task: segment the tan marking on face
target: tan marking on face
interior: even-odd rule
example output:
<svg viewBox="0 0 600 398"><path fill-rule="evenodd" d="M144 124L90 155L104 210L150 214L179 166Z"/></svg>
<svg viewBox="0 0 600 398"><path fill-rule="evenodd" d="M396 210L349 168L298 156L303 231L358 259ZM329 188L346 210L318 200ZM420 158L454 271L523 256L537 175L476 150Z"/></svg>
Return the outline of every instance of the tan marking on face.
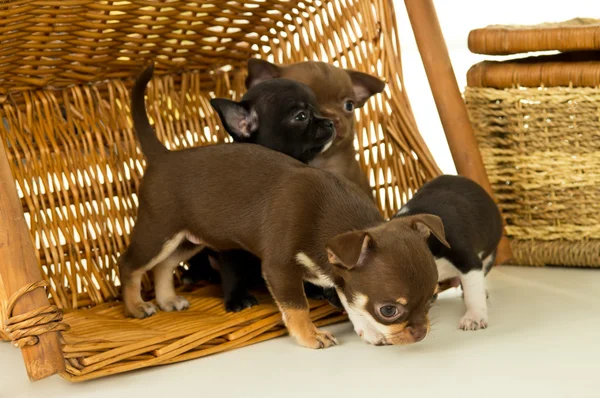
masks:
<svg viewBox="0 0 600 398"><path fill-rule="evenodd" d="M386 325L386 330L385 335L388 336L392 336L397 334L403 332L406 327L408 324L408 322L403 322L398 324Z"/></svg>
<svg viewBox="0 0 600 398"><path fill-rule="evenodd" d="M331 333L319 330L313 323L310 318L309 309L286 308L280 304L280 309L282 313L282 317L290 334L296 339L299 344L305 347L316 349L329 347L337 344L337 341Z"/></svg>
<svg viewBox="0 0 600 398"><path fill-rule="evenodd" d="M365 307L368 303L368 297L363 294L356 294L353 302L350 306L353 310L359 312L361 316L369 322L370 326L377 330L382 335L386 344L398 345L415 343L415 339L406 328L409 324L408 321L400 323L388 325L383 324L376 320ZM428 316L426 319L428 332L430 325Z"/></svg>
<svg viewBox="0 0 600 398"><path fill-rule="evenodd" d="M396 302L400 304L405 306L406 304L407 306L407 302L408 302L406 298L402 297L396 300Z"/></svg>

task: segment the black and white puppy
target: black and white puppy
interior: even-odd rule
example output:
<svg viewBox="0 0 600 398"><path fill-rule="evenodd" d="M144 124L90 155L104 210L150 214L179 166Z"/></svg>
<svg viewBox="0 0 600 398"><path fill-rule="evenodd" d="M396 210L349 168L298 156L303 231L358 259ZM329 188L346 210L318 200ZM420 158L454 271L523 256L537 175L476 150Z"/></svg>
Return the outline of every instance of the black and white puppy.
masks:
<svg viewBox="0 0 600 398"><path fill-rule="evenodd" d="M312 90L304 84L286 79L280 78L263 82L249 89L240 102L220 98L211 100L210 103L219 115L224 127L235 143L254 143L281 152L302 162L307 163L330 147L334 138L323 130L312 127L318 123L330 123L329 128L333 130L333 122L321 117ZM225 309L229 312L237 312L257 304L256 298L249 293L249 289L261 287L264 283L261 275L260 260L249 252L238 250L219 252L205 249L188 260L189 269L183 274L183 283L192 284L198 280L206 280L221 281L225 300ZM308 298L319 299L332 297L338 299L333 290L324 292L322 288L306 283L305 287Z"/></svg>
<svg viewBox="0 0 600 398"><path fill-rule="evenodd" d="M446 247L433 237L429 237L428 244L436 260L440 282L453 278L459 277L463 289L466 311L458 326L461 330L476 330L488 327L487 295L484 278L494 263L497 247L502 236L503 226L501 215L497 206L492 198L480 185L465 177L450 175L443 175L432 180L422 186L416 193L398 212L394 218L425 213L437 215L442 219L446 238L451 248Z"/></svg>

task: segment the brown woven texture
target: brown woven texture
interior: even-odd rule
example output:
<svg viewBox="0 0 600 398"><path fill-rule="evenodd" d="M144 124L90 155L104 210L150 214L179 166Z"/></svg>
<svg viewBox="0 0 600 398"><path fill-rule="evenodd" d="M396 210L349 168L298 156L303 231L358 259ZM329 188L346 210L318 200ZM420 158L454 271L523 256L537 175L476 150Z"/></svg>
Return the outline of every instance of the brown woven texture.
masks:
<svg viewBox="0 0 600 398"><path fill-rule="evenodd" d="M484 61L472 66L467 73L467 86L472 87L509 88L520 86L527 87L559 87L563 86L580 87L593 87L600 84L600 51L565 53L555 55L538 56L506 61Z"/></svg>
<svg viewBox="0 0 600 398"><path fill-rule="evenodd" d="M600 50L600 20L588 18L575 18L567 21L555 23L545 23L527 26L519 25L494 25L474 30L469 33L468 46L471 52L480 54L495 55L505 55L541 51L567 51Z"/></svg>
<svg viewBox="0 0 600 398"><path fill-rule="evenodd" d="M506 232L511 241L515 264L530 265L600 266L600 88L571 88L567 87L499 89L474 87L468 87L465 92L465 98L487 172L507 225Z"/></svg>
<svg viewBox="0 0 600 398"><path fill-rule="evenodd" d="M191 302L190 310L178 313L163 313L156 317L139 320L124 320L122 314L124 309L121 303L112 302L96 306L88 310L80 310L66 313L63 320L71 326L71 331L64 333L64 353L67 364L67 372L62 376L71 381L78 382L138 369L190 360L249 345L287 334L278 309L267 296L258 296L261 304L237 314L225 313L219 287L208 286L183 295ZM345 316L340 314L328 304L320 302L311 302L311 318L318 327L345 320Z"/></svg>
<svg viewBox="0 0 600 398"><path fill-rule="evenodd" d="M255 56L282 64L315 59L384 77L388 88L357 113L358 155L364 171L370 175L382 213L390 217L423 183L440 173L418 132L403 85L397 29L391 0L374 3L368 0L291 2L282 0L232 2L228 1L198 2L160 0L128 1L93 1L79 0L43 1L15 0L0 3L0 136L5 141L15 180L51 300L58 307L66 311L64 322L72 327L65 334L69 380L79 380L206 355L284 334L275 325L276 307L265 304L270 312L262 314L256 308L237 315L225 315L215 292L203 289L189 294L191 310L177 314L161 313L143 321L124 319L121 305L113 303L120 296L116 258L125 249L137 209L137 191L145 165L133 134L129 106L129 89L135 76L151 61L157 61L156 74L147 91L147 109L160 138L171 149L223 142L227 138L207 100L215 96L238 98L243 95L246 59ZM222 337L246 325L263 325L246 340ZM205 337L196 338L218 324L230 325ZM330 314L323 322L340 320L339 314ZM170 346L165 357L155 350ZM150 291L150 279L144 280L144 290Z"/></svg>

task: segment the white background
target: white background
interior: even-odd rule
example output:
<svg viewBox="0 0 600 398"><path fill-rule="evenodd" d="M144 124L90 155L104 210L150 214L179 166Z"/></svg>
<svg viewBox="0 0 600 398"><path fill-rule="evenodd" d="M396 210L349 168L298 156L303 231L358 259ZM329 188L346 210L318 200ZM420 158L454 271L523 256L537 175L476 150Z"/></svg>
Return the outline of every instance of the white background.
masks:
<svg viewBox="0 0 600 398"><path fill-rule="evenodd" d="M434 0L435 5L450 55L459 88L463 92L466 82L466 74L471 65L486 59L503 59L499 57L471 54L467 46L468 33L473 29L495 24L534 24L546 22L558 22L578 17L600 18L600 0L543 1L539 0L503 0L499 1L481 0ZM403 1L395 0L395 4L402 51L402 62L406 88L419 129L437 163L444 173L456 173L442 129L410 24Z"/></svg>

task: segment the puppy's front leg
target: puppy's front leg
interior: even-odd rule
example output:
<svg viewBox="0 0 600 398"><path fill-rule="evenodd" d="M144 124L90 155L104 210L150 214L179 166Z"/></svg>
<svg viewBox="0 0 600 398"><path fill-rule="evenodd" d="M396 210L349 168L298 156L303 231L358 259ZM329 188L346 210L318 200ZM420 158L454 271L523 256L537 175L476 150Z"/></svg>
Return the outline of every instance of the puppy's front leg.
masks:
<svg viewBox="0 0 600 398"><path fill-rule="evenodd" d="M290 267L286 267L266 261L263 261L263 274L272 295L281 311L283 320L291 336L295 338L299 344L305 347L314 349L327 348L337 344L335 337L329 332L320 330L315 326L310 318L308 302L305 295L302 275L294 264Z"/></svg>
<svg viewBox="0 0 600 398"><path fill-rule="evenodd" d="M460 278L464 294L464 299L467 311L459 323L459 328L463 330L475 330L487 328L488 324L488 314L486 298L486 293L484 273L482 269L474 269L460 276Z"/></svg>

